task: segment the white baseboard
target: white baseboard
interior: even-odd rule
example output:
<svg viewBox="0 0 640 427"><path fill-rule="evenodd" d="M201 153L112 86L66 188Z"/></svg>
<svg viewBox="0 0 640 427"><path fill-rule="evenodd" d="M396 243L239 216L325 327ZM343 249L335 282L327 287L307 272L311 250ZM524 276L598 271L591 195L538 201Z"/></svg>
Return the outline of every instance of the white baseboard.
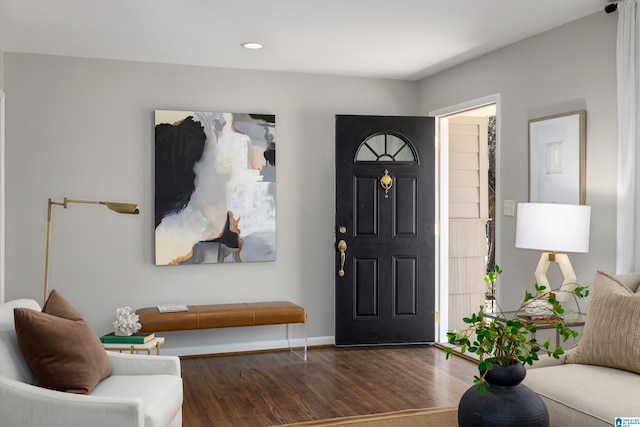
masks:
<svg viewBox="0 0 640 427"><path fill-rule="evenodd" d="M168 341L161 349L161 354L165 355L184 356L206 355L257 351L268 350L289 349L289 342L285 339L280 340L260 341L241 343L210 345L196 345L192 346L172 347ZM335 338L332 336L324 337L309 337L307 343L309 347L316 346L331 345L335 345ZM298 349L304 346L304 339L294 339L291 344Z"/></svg>

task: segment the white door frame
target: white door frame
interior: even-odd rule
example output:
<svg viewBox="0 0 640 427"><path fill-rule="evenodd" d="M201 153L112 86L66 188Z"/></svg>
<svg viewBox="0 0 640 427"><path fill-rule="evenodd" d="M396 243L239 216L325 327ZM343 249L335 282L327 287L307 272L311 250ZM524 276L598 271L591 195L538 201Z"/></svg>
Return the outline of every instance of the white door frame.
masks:
<svg viewBox="0 0 640 427"><path fill-rule="evenodd" d="M4 303L5 299L5 96L4 92L0 89L0 304Z"/></svg>
<svg viewBox="0 0 640 427"><path fill-rule="evenodd" d="M436 165L437 183L436 188L438 235L436 254L436 300L436 309L439 313L439 320L436 333L436 342L447 342L446 335L448 331L449 299L448 297L449 283L449 229L448 225L449 209L448 187L449 187L448 171L449 157L448 124L447 116L464 111L473 109L490 104L496 104L497 129L496 134L496 145L500 147L501 124L500 115L500 94L495 94L429 112L428 115L436 118L436 134L438 151L436 159ZM498 216L500 180L500 168L496 167L496 242L499 242L500 228L497 220ZM500 258L500 245L496 244L496 263ZM500 164L500 150L496 151L496 165Z"/></svg>

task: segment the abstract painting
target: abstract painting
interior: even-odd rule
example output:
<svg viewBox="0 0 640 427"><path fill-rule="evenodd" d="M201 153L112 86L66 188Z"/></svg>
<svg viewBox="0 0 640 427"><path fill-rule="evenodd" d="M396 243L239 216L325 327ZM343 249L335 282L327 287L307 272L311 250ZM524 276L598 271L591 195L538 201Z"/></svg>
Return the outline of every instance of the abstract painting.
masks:
<svg viewBox="0 0 640 427"><path fill-rule="evenodd" d="M155 265L275 261L276 210L275 115L234 113L155 110Z"/></svg>

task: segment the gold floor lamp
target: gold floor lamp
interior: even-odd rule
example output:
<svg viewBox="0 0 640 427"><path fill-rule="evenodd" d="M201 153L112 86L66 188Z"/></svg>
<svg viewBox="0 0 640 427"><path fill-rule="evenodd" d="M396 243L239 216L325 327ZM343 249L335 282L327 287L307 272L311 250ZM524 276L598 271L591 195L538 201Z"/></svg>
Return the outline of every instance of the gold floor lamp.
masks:
<svg viewBox="0 0 640 427"><path fill-rule="evenodd" d="M49 198L48 203L47 230L45 265L44 294L43 303L46 302L48 295L48 283L49 261L50 251L51 231L52 209L52 205L62 206L66 209L69 203L92 204L96 204L103 205L115 212L123 214L139 214L139 209L137 204L86 200L72 200L65 197L63 202L56 202Z"/></svg>

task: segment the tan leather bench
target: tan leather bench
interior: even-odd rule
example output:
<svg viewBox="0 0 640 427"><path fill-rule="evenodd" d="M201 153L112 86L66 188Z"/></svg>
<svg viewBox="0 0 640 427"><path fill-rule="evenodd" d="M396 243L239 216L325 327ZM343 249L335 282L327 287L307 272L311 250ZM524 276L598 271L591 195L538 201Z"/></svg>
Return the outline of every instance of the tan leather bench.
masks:
<svg viewBox="0 0 640 427"><path fill-rule="evenodd" d="M307 360L307 348L306 313L303 307L287 301L271 302L202 305L187 305L187 311L162 313L155 307L149 307L136 310L143 332L153 332L187 330L268 325L287 324L287 338L290 350ZM304 355L299 355L291 345L290 324L303 323L305 328L304 347Z"/></svg>

